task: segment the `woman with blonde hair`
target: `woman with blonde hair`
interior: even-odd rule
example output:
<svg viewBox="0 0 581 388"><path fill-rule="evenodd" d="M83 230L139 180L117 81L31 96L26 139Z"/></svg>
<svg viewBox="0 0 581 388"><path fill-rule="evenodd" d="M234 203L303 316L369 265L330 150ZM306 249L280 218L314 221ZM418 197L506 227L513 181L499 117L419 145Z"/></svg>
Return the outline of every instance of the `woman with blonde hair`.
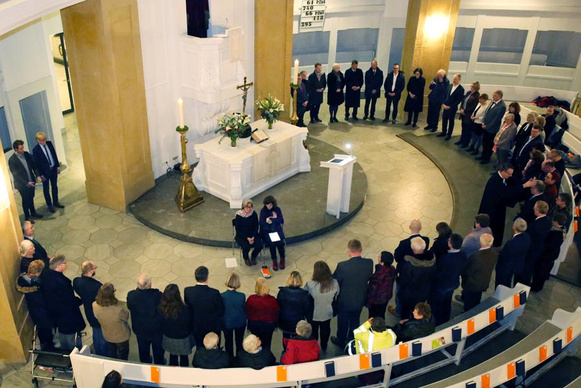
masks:
<svg viewBox="0 0 581 388"><path fill-rule="evenodd" d="M259 222L257 213L253 210L253 201L249 199L243 199L241 209L236 212L234 223L236 233L235 238L236 243L241 247L245 264L249 266L256 264L256 259L263 247L263 243L259 234ZM249 255L251 249L253 249L251 257Z"/></svg>
<svg viewBox="0 0 581 388"><path fill-rule="evenodd" d="M242 344L244 337L244 333L247 322L247 317L245 307L245 294L237 291L241 285L239 276L235 272L231 272L227 277L225 283L227 290L221 294L225 309L224 313L221 319L222 325L222 329L225 339L225 350L232 358L234 355L234 338L235 336L236 350L238 353L242 348Z"/></svg>
<svg viewBox="0 0 581 388"><path fill-rule="evenodd" d="M109 357L116 358L123 360L128 360L129 350L129 340L131 333L128 323L129 315L129 311L120 305L115 295L116 290L112 283L105 283L100 288L93 304L93 312L101 326L103 336L107 343L107 349Z"/></svg>
<svg viewBox="0 0 581 388"><path fill-rule="evenodd" d="M34 260L35 248L33 242L25 238L20 244L19 249L19 253L21 257L20 268L20 273L26 273L28 269L29 264Z"/></svg>
<svg viewBox="0 0 581 388"><path fill-rule="evenodd" d="M248 330L260 338L264 347L270 349L272 340L272 336L277 324L278 315L280 310L277 300L273 296L269 295L270 289L265 278L261 277L257 279L255 287L255 294L249 296L246 302L246 311L248 319Z"/></svg>
<svg viewBox="0 0 581 388"><path fill-rule="evenodd" d="M305 319L312 320L312 303L308 291L304 290L302 278L298 271L292 271L287 278L286 282L286 286L279 287L279 291L277 296L277 300L280 307L279 322L279 327L283 332L283 338L289 338L295 332L296 324L301 320Z"/></svg>

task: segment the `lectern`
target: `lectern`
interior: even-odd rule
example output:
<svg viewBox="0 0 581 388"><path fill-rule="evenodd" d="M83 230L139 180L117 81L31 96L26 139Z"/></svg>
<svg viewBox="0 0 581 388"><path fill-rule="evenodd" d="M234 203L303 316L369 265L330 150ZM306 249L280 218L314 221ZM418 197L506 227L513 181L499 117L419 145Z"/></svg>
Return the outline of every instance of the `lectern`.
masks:
<svg viewBox="0 0 581 388"><path fill-rule="evenodd" d="M335 154L331 160L321 162L320 167L329 168L329 177L326 209L327 213L334 216L339 220L341 212L347 213L349 210L349 206L351 191L353 168L356 158L350 155Z"/></svg>

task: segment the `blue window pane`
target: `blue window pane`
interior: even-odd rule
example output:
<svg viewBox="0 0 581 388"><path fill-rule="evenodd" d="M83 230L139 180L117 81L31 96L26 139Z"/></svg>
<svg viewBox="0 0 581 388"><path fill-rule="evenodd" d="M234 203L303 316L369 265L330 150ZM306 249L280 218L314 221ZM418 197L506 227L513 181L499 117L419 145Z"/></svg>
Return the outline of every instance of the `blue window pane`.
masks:
<svg viewBox="0 0 581 388"><path fill-rule="evenodd" d="M471 49L473 44L475 29L473 28L460 27L456 27L454 38L453 46L451 56L451 61L457 61L468 62L469 60Z"/></svg>
<svg viewBox="0 0 581 388"><path fill-rule="evenodd" d="M9 131L4 107L0 107L0 139L4 152L9 151L12 147L12 142Z"/></svg>
<svg viewBox="0 0 581 388"><path fill-rule="evenodd" d="M401 65L401 61L403 50L404 39L405 33L405 28L394 28L392 31L392 36L390 48L389 65L385 68L391 69L391 65L395 63L400 63Z"/></svg>
<svg viewBox="0 0 581 388"><path fill-rule="evenodd" d="M511 64L520 64L528 32L527 30L508 29L496 28L494 29L484 29L481 41L478 57L478 62L500 63Z"/></svg>
<svg viewBox="0 0 581 388"><path fill-rule="evenodd" d="M377 50L377 45L379 29L375 28L364 28L362 29L356 29L342 30L338 31L337 40L336 63L350 63L353 59L357 59L360 62L369 62L375 58Z"/></svg>
<svg viewBox="0 0 581 388"><path fill-rule="evenodd" d="M293 36L293 61L297 57L302 65L312 64L313 65L318 62L324 64L328 63L329 42L330 36L330 32L326 31L322 31L318 32L310 32L295 34Z"/></svg>
<svg viewBox="0 0 581 388"><path fill-rule="evenodd" d="M576 68L579 57L581 53L581 33L569 31L538 31L536 37L531 59L530 65L549 66L571 68Z"/></svg>

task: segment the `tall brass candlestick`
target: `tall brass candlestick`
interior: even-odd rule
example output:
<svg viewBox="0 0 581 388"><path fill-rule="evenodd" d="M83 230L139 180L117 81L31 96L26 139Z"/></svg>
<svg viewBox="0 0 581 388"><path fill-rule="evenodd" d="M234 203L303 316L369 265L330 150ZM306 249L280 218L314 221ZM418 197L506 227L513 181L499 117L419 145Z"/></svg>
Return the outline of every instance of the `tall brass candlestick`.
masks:
<svg viewBox="0 0 581 388"><path fill-rule="evenodd" d="M177 193L175 199L178 208L182 213L204 202L204 199L200 195L198 190L194 184L191 175L191 169L187 159L186 146L187 140L185 135L189 128L186 126L181 127L177 126L176 131L180 133L181 148L182 154L182 163L180 169L182 173L180 185Z"/></svg>
<svg viewBox="0 0 581 388"><path fill-rule="evenodd" d="M291 83L291 86L293 90L293 103L294 105L293 114L290 119L292 125L296 125L297 124L299 119L297 113L297 95L300 84L297 84Z"/></svg>

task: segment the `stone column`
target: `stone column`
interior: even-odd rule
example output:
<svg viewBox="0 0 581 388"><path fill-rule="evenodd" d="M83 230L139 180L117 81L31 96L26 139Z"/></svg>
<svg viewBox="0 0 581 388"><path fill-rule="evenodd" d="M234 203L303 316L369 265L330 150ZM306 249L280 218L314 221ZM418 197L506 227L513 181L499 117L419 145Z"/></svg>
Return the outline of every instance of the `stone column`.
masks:
<svg viewBox="0 0 581 388"><path fill-rule="evenodd" d="M124 212L127 205L154 186L150 148L139 24L137 0L87 0L83 2L61 10L64 34L66 40L79 133L86 177L86 189L89 202Z"/></svg>
<svg viewBox="0 0 581 388"><path fill-rule="evenodd" d="M256 99L268 96L269 93L283 102L285 106L285 111L281 118L285 121L290 122L291 102L290 86L291 78L293 34L293 1L275 2L268 0L255 0L255 56L254 60L255 66L255 90L254 94ZM255 119L261 118L255 108Z"/></svg>
<svg viewBox="0 0 581 388"><path fill-rule="evenodd" d="M418 67L422 68L426 84L425 95L429 93L429 85L439 69L448 71L460 4L460 0L409 0L402 59L402 69L408 79L413 75L413 70ZM439 28L438 23L442 27L439 34L433 34ZM405 101L405 90L402 96L402 103ZM428 99L423 99L426 107ZM399 104L402 112L404 104ZM452 77L449 74L450 82Z"/></svg>
<svg viewBox="0 0 581 388"><path fill-rule="evenodd" d="M7 364L26 362L33 329L32 323L28 316L24 295L16 291L16 279L19 273L20 257L18 251L19 244L23 239L17 207L13 193L4 152L0 149L0 189L8 195L9 205L5 209L0 208L0 316L2 320L0 327L0 360Z"/></svg>

